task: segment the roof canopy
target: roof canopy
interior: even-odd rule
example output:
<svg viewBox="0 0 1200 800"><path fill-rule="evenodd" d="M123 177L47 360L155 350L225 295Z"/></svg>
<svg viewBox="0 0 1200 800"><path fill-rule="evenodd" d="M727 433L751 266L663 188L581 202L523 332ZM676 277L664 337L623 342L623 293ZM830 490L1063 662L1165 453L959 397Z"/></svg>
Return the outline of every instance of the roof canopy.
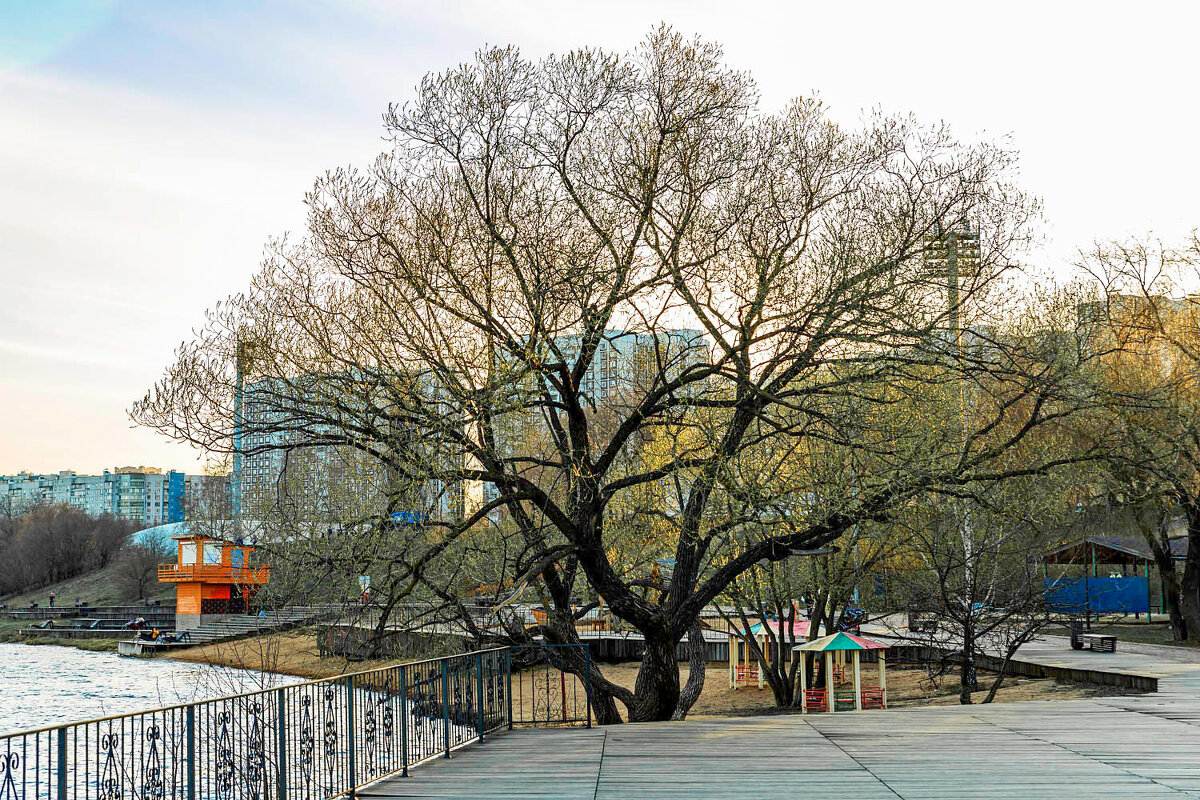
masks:
<svg viewBox="0 0 1200 800"><path fill-rule="evenodd" d="M824 652L837 651L872 650L880 650L887 649L891 646L844 632L838 632L794 647L792 651Z"/></svg>
<svg viewBox="0 0 1200 800"><path fill-rule="evenodd" d="M1093 549L1095 564L1138 564L1154 560L1149 546L1143 537L1091 534L1044 553L1042 559L1044 563L1090 565L1093 561ZM1172 560L1183 560L1186 554L1187 540L1183 538L1170 539Z"/></svg>
<svg viewBox="0 0 1200 800"><path fill-rule="evenodd" d="M796 638L807 637L809 630L809 622L806 620L792 622L791 629L792 635ZM776 620L767 620L766 626L766 630L773 634L778 634L780 627L780 622ZM750 635L759 636L764 633L764 627L762 621L750 627L749 632Z"/></svg>

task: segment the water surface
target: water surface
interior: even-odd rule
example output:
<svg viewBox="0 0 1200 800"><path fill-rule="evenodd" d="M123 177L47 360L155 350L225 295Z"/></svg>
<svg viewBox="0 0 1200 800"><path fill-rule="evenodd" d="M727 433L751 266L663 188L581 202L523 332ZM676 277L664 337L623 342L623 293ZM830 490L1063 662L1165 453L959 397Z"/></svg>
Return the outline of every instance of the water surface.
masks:
<svg viewBox="0 0 1200 800"><path fill-rule="evenodd" d="M301 679L288 676L158 659L123 658L113 653L92 652L64 646L0 643L0 734L246 692L296 682Z"/></svg>

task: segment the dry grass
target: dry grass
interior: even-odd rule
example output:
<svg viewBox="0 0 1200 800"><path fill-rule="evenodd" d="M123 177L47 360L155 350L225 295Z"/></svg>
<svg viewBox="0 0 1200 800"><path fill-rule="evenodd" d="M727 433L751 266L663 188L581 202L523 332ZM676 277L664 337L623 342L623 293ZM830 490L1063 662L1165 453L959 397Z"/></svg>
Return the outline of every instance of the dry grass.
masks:
<svg viewBox="0 0 1200 800"><path fill-rule="evenodd" d="M256 670L265 670L316 679L403 663L399 660L351 662L341 658L319 656L313 631L298 630L245 640L207 645L174 651L162 656L185 661ZM691 711L691 716L732 716L778 713L770 688L740 688L736 691L728 689L728 671L724 665L714 664L707 667L704 690ZM957 675L947 675L935 684L923 668L888 665L888 698L891 707L950 705L958 703ZM1008 677L994 702L1007 702L1088 698L1113 691L1104 687L1081 684L1060 683L1051 679L1032 679ZM518 719L532 714L531 675L514 676L514 713ZM602 671L608 679L629 689L633 689L638 667L637 663L603 664ZM876 686L876 670L871 666L863 670L863 686ZM568 696L582 696L582 689L575 678L565 682ZM990 684L991 674L980 671L980 683L986 689ZM681 680L687 680L687 664L680 664ZM987 692L982 691L975 696L979 702ZM552 692L562 689L560 684L551 687Z"/></svg>
<svg viewBox="0 0 1200 800"><path fill-rule="evenodd" d="M184 661L253 670L264 670L313 679L325 678L402 663L398 660L381 660L349 661L343 658L320 656L317 648L316 635L312 630L299 629L260 637L209 644L171 651L158 657Z"/></svg>
<svg viewBox="0 0 1200 800"><path fill-rule="evenodd" d="M40 608L48 608L48 594L52 591L56 594L56 607L72 607L76 600L84 600L92 606L121 605L140 605L143 598L130 598L121 588L121 582L118 576L119 567L115 563L107 567L84 574L71 579L19 594L0 598L11 609L27 608L30 602L37 602ZM153 582L148 589L151 600L160 600L165 604L173 603L175 599L174 585Z"/></svg>

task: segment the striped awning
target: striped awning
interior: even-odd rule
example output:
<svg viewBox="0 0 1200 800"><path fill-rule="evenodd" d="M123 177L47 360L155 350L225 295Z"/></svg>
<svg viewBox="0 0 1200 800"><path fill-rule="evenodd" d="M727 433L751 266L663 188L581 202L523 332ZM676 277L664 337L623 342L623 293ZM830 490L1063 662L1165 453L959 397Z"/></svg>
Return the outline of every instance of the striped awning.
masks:
<svg viewBox="0 0 1200 800"><path fill-rule="evenodd" d="M793 651L819 652L887 649L891 646L844 632L839 632L834 634L819 638L794 647Z"/></svg>

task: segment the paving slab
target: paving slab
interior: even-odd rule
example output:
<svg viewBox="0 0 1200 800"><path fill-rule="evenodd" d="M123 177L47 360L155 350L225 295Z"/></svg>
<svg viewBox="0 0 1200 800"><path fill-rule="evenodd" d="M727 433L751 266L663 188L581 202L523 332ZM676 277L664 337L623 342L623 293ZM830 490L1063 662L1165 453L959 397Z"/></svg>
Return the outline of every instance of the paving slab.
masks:
<svg viewBox="0 0 1200 800"><path fill-rule="evenodd" d="M1200 652L1180 648L1124 647L1114 654L1073 651L1061 637L1046 637L1021 650L1022 659L1076 668L1112 670L1159 677L1159 692L1136 696L809 715L692 719L684 722L610 726L604 728L512 731L459 751L454 758L415 768L410 778L391 778L359 792L364 798L538 798L542 800L629 800L633 798L828 798L940 800L954 798L1053 800L1060 798L1200 798Z"/></svg>

